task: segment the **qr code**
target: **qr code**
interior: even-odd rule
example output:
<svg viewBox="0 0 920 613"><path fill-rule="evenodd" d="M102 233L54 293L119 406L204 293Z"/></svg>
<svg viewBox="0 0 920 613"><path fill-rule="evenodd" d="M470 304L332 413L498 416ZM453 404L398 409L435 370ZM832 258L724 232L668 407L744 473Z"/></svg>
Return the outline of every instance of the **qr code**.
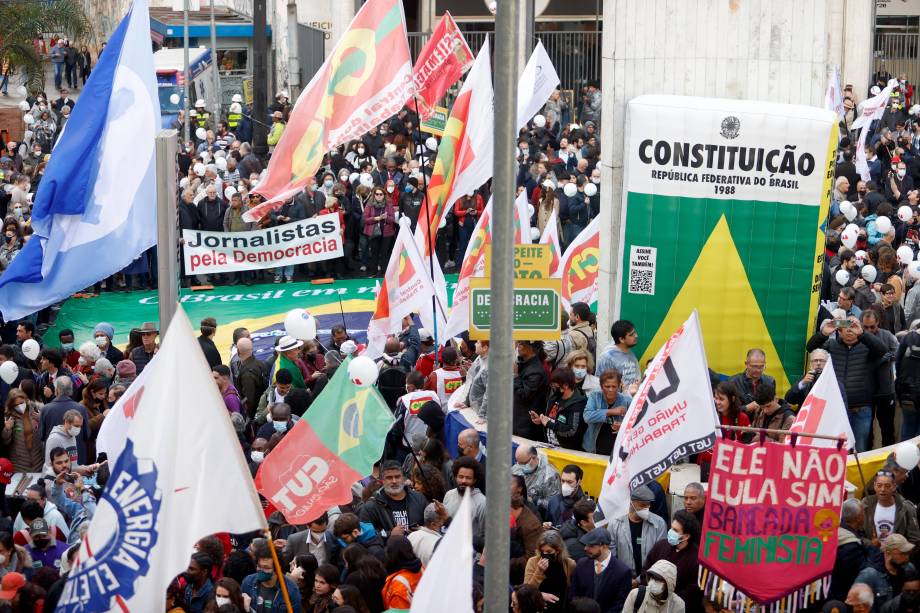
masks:
<svg viewBox="0 0 920 613"><path fill-rule="evenodd" d="M655 270L630 268L629 275L628 292L636 294L654 295Z"/></svg>

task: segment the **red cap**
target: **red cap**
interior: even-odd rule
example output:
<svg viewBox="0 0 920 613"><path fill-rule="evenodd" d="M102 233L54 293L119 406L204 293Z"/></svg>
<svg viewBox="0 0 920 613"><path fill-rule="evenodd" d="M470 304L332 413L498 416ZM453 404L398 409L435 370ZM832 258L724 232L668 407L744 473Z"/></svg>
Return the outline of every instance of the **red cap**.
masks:
<svg viewBox="0 0 920 613"><path fill-rule="evenodd" d="M11 482L14 472L15 472L11 461L7 458L0 457L0 484L8 484Z"/></svg>
<svg viewBox="0 0 920 613"><path fill-rule="evenodd" d="M12 600L21 588L25 587L26 581L24 576L17 572L10 572L5 575L0 583L0 600Z"/></svg>
<svg viewBox="0 0 920 613"><path fill-rule="evenodd" d="M900 157L898 156L893 156L891 159L891 163L894 164L900 163L902 161Z"/></svg>

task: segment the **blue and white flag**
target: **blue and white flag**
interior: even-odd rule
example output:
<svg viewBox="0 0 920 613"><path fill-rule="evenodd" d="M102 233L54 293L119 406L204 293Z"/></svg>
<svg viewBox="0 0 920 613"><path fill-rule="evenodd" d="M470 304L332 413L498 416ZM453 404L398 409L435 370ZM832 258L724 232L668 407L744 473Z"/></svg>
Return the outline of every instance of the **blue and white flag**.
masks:
<svg viewBox="0 0 920 613"><path fill-rule="evenodd" d="M156 79L149 32L148 0L135 0L132 9L115 31L93 71L52 154L32 210L33 236L0 277L0 313L6 321L15 320L63 299L123 269L156 242L155 138L160 118Z"/></svg>

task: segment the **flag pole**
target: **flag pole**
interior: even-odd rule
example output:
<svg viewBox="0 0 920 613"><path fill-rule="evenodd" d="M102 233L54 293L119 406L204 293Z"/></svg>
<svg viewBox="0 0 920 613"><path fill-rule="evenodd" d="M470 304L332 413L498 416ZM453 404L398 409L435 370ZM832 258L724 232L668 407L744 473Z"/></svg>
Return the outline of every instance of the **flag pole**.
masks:
<svg viewBox="0 0 920 613"><path fill-rule="evenodd" d="M176 311L178 300L178 280L177 251L178 247L176 187L177 169L176 159L177 153L177 131L173 129L160 131L156 138L155 146L156 156L157 206L157 277L159 328L162 339Z"/></svg>
<svg viewBox="0 0 920 613"><path fill-rule="evenodd" d="M280 563L270 530L266 529L265 531L275 568L276 576L280 584L282 594L285 602L287 613L293 613L293 610L289 594L287 590L285 579L285 575L281 567Z"/></svg>
<svg viewBox="0 0 920 613"><path fill-rule="evenodd" d="M427 175L423 168L419 167L423 182L423 203L426 221L429 229L427 233L428 253L430 272L432 283L436 291L435 279L433 270L434 266L434 243L432 239L429 205L429 196L427 190ZM435 368L439 365L437 344L438 345L437 319L437 290L432 298L433 334L435 341L434 364ZM424 145L421 141L421 133L419 108L417 98L413 95L413 101L415 108L416 116L419 120L419 124L416 128L417 137L416 142L417 146L425 152L428 150L426 146L423 150Z"/></svg>
<svg viewBox="0 0 920 613"><path fill-rule="evenodd" d="M526 29L522 0L503 0L498 3L495 24L494 85L494 132L492 253L490 277L491 307L489 377L490 399L495 399L495 406L512 407L514 347L513 334L513 297L514 275L513 264L516 161L514 151L517 134L517 88L521 57L520 41ZM508 517L511 501L509 485L511 476L512 428L510 411L497 411L489 416L489 460L487 464L486 538L487 552L485 587L485 612L490 613L507 613L509 604L509 574L510 528Z"/></svg>

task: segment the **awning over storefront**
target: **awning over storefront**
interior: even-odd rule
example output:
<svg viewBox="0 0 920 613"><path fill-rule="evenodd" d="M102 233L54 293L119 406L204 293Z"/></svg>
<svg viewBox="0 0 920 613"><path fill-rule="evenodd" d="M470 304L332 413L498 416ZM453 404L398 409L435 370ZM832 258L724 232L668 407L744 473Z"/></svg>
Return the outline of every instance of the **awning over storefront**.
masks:
<svg viewBox="0 0 920 613"><path fill-rule="evenodd" d="M216 34L218 38L251 38L253 33L252 19L248 16L237 12L225 7L215 7L215 16ZM164 8L150 7L150 14L151 34L155 41L158 35L162 40L168 39L184 38L183 12ZM210 37L210 9L189 12L189 38L205 38ZM271 37L271 28L266 24L266 34Z"/></svg>

